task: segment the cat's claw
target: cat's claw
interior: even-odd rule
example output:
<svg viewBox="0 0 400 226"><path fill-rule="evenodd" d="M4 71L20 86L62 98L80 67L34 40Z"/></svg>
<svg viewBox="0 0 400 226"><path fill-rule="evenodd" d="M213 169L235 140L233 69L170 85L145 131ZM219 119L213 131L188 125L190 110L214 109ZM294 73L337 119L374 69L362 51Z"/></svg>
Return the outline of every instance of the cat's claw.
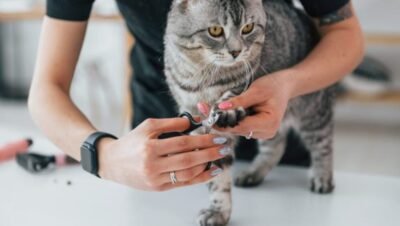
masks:
<svg viewBox="0 0 400 226"><path fill-rule="evenodd" d="M239 109L223 110L217 110L214 112L212 113L217 114L219 114L219 117L216 123L217 126L223 128L230 127L234 127L238 125L240 121L242 121L245 117L247 115L247 111L243 108L237 108Z"/></svg>
<svg viewBox="0 0 400 226"><path fill-rule="evenodd" d="M333 182L333 178L331 176L327 177L319 176L321 177L316 176L314 177L312 177L310 183L310 190L315 193L323 194L327 194L332 192L333 191L335 187Z"/></svg>
<svg viewBox="0 0 400 226"><path fill-rule="evenodd" d="M229 217L225 217L223 213L219 211L210 209L204 209L202 210L201 210L199 215L197 219L197 224L200 226L223 226L227 225L228 221L229 221Z"/></svg>
<svg viewBox="0 0 400 226"><path fill-rule="evenodd" d="M236 176L234 182L235 186L242 187L254 187L260 185L264 180L264 176L260 175L259 175L256 173L245 171L243 171Z"/></svg>

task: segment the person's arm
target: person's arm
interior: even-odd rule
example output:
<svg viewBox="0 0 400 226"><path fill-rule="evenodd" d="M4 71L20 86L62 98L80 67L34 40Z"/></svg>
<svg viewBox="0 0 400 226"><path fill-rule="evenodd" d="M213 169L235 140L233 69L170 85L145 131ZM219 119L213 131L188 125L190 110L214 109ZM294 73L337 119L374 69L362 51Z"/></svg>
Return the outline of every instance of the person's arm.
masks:
<svg viewBox="0 0 400 226"><path fill-rule="evenodd" d="M319 30L322 36L321 40L314 50L309 54L307 58L295 66L287 70L288 76L285 77L283 82L291 84L291 97L294 97L312 92L328 86L340 80L354 69L360 62L364 54L364 39L360 25L352 7L351 2L339 10L335 12L336 16L329 20L316 19Z"/></svg>
<svg viewBox="0 0 400 226"><path fill-rule="evenodd" d="M247 91L238 96L220 104L220 109L225 110L241 107L247 108L252 107L257 113L247 117L235 127L227 129L217 128L219 130L224 131L243 136L246 136L253 132L253 138L266 139L274 137L280 126L281 121L283 117L290 99L302 95L316 91L333 84L341 79L355 68L361 60L364 52L364 41L359 22L350 3L335 12L341 20L333 20L317 21L319 30L322 36L321 40L315 48L303 61L291 68L285 69L262 77L253 82ZM199 103L199 110L204 114L208 114L209 109L207 105L203 103Z"/></svg>
<svg viewBox="0 0 400 226"><path fill-rule="evenodd" d="M227 153L221 150L226 139L212 135L184 136L160 140L159 135L167 132L184 131L190 126L188 120L183 118L176 118L172 119L150 119L141 124L134 130L117 140L106 138L101 139L98 145L99 175L104 178L135 188L145 190L160 191L207 181L222 171L215 167L205 171L206 163L225 157ZM72 79L84 38L87 22L71 22L45 17L43 25L35 71L29 97L29 108L34 120L49 138L62 150L75 159L80 160L80 147L85 139L96 130L86 117L82 114L72 101L69 94ZM170 180L169 172L175 172L179 182L173 185Z"/></svg>
<svg viewBox="0 0 400 226"><path fill-rule="evenodd" d="M87 137L96 130L73 103L69 96L70 86L83 42L87 25L87 21L79 22L75 22L66 21L45 17L43 22L36 64L28 102L30 111L35 122L54 143L69 155L80 161L80 146Z"/></svg>

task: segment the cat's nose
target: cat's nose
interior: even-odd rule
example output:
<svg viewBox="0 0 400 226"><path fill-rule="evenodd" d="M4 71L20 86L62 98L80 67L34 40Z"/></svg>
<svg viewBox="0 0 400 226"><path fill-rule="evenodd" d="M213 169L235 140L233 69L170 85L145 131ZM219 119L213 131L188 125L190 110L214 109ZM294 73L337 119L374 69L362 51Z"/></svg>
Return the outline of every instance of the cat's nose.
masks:
<svg viewBox="0 0 400 226"><path fill-rule="evenodd" d="M233 50L235 51L230 51L230 53L233 57L234 59L238 57L240 54L242 50Z"/></svg>

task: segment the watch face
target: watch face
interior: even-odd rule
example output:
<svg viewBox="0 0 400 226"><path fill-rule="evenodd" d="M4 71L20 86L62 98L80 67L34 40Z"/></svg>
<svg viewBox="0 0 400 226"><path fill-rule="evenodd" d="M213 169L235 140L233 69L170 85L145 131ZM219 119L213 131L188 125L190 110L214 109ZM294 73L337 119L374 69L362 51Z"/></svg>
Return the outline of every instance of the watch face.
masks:
<svg viewBox="0 0 400 226"><path fill-rule="evenodd" d="M86 145L88 144L84 145L83 145L81 149L81 164L84 170L85 170L93 174L97 174L97 158L96 153L94 149L91 145Z"/></svg>

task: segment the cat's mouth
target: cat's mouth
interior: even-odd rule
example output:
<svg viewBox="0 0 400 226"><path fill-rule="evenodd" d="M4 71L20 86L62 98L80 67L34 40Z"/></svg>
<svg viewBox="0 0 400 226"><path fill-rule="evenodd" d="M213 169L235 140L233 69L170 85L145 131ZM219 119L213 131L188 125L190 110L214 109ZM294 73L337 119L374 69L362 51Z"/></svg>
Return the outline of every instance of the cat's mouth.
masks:
<svg viewBox="0 0 400 226"><path fill-rule="evenodd" d="M235 68L243 64L243 61L232 60L230 61L215 61L214 63L217 67L226 68Z"/></svg>
<svg viewBox="0 0 400 226"><path fill-rule="evenodd" d="M241 66L239 65L243 65L243 63L247 60L243 57L240 56L236 58L231 57L215 58L217 59L212 62L217 66L222 67L228 67L226 68Z"/></svg>

